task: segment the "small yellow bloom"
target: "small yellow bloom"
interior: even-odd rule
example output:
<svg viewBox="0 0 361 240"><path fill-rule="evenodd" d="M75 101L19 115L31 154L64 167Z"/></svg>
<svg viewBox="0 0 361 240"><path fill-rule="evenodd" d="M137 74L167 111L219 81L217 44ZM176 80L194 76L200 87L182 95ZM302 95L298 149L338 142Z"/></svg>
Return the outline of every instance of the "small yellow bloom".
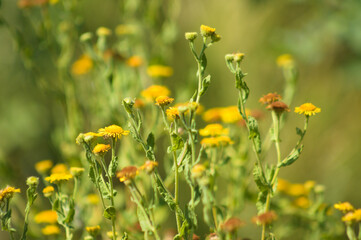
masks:
<svg viewBox="0 0 361 240"><path fill-rule="evenodd" d="M9 186L7 186L7 187L1 190L0 191L0 202L1 202L5 199L11 199L13 197L14 193L20 193L20 189L17 189L13 187Z"/></svg>
<svg viewBox="0 0 361 240"><path fill-rule="evenodd" d="M353 211L354 209L354 207L348 202L344 202L340 203L334 204L334 208L341 211L345 213L348 212Z"/></svg>
<svg viewBox="0 0 361 240"><path fill-rule="evenodd" d="M311 203L310 204L310 200L306 197L302 196L300 197L299 197L294 200L294 204L298 207L302 208L306 208L305 209L309 207Z"/></svg>
<svg viewBox="0 0 361 240"><path fill-rule="evenodd" d="M208 37L213 35L214 34L215 34L216 29L205 25L201 25L200 30L202 35Z"/></svg>
<svg viewBox="0 0 361 240"><path fill-rule="evenodd" d="M148 75L152 77L169 77L173 75L173 70L172 68L168 66L158 65L152 65L148 67L147 70Z"/></svg>
<svg viewBox="0 0 361 240"><path fill-rule="evenodd" d="M81 175L85 170L84 168L76 167L71 167L70 169L70 173L75 177L77 177Z"/></svg>
<svg viewBox="0 0 361 240"><path fill-rule="evenodd" d="M87 195L87 202L93 205L97 205L99 202L99 196L96 194L91 194Z"/></svg>
<svg viewBox="0 0 361 240"><path fill-rule="evenodd" d="M242 118L241 114L240 114L237 106L230 106L221 109L221 113L220 117L222 122L225 123L236 123L243 119Z"/></svg>
<svg viewBox="0 0 361 240"><path fill-rule="evenodd" d="M141 95L148 100L153 101L158 97L161 96L168 96L170 95L170 91L167 87L159 85L153 85L149 87L141 92Z"/></svg>
<svg viewBox="0 0 361 240"><path fill-rule="evenodd" d="M125 136L129 134L129 131L127 130L123 130L123 128L117 125L113 125L115 124L108 126L109 127L102 128L98 130L99 134L106 138L110 138L119 139L124 135Z"/></svg>
<svg viewBox="0 0 361 240"><path fill-rule="evenodd" d="M109 29L105 27L99 27L96 32L96 33L99 37L102 36L107 36L111 35L112 31Z"/></svg>
<svg viewBox="0 0 361 240"><path fill-rule="evenodd" d="M54 173L56 174L51 174L50 176L45 178L45 180L51 183L58 184L62 183L63 182L67 181L73 178L74 177L70 174L66 173Z"/></svg>
<svg viewBox="0 0 361 240"><path fill-rule="evenodd" d="M93 237L96 237L99 233L100 229L101 229L99 225L96 226L86 227L86 231Z"/></svg>
<svg viewBox="0 0 361 240"><path fill-rule="evenodd" d="M277 62L278 66L283 67L290 67L294 66L294 60L292 56L293 55L287 54L282 54L284 55L280 55L277 59Z"/></svg>
<svg viewBox="0 0 361 240"><path fill-rule="evenodd" d="M34 219L36 223L46 223L53 224L57 222L57 218L58 218L56 211L50 210L46 210L41 212L40 212L37 214L36 214Z"/></svg>
<svg viewBox="0 0 361 240"><path fill-rule="evenodd" d="M113 239L113 232L111 231L109 231L106 233L108 238ZM118 234L119 233L115 232L115 235L118 236Z"/></svg>
<svg viewBox="0 0 361 240"><path fill-rule="evenodd" d="M155 102L156 102L155 104L159 106L164 106L168 105L174 101L174 98L171 98L167 96L160 96L156 98Z"/></svg>
<svg viewBox="0 0 361 240"><path fill-rule="evenodd" d="M311 116L321 112L321 110L322 109L318 108L311 103L305 103L300 106L295 108L295 112L300 114L304 114L306 116Z"/></svg>
<svg viewBox="0 0 361 240"><path fill-rule="evenodd" d="M84 75L90 72L90 71L93 67L93 63L92 59L88 56L86 55L82 55L80 58L73 63L72 68L71 70L74 75Z"/></svg>
<svg viewBox="0 0 361 240"><path fill-rule="evenodd" d="M347 222L353 222L351 221L361 222L361 209L357 209L357 210L350 212L349 212L344 216L342 217L342 221Z"/></svg>
<svg viewBox="0 0 361 240"><path fill-rule="evenodd" d="M198 164L194 165L191 171L191 174L193 178L198 178L202 177L204 172L205 172L206 169L204 165L202 164Z"/></svg>
<svg viewBox="0 0 361 240"><path fill-rule="evenodd" d="M35 167L36 171L42 174L46 173L53 165L52 161L50 160L42 160L44 161L40 161L35 164Z"/></svg>
<svg viewBox="0 0 361 240"><path fill-rule="evenodd" d="M166 114L167 116L170 120L174 120L178 118L179 118L179 112L178 108L174 107L170 107L166 110Z"/></svg>
<svg viewBox="0 0 361 240"><path fill-rule="evenodd" d="M43 235L56 235L60 233L60 231L59 227L58 227L55 225L48 225L45 227L41 229L43 230L41 230Z"/></svg>
<svg viewBox="0 0 361 240"><path fill-rule="evenodd" d="M61 163L60 164L56 164L51 170L51 174L60 173L69 173L69 171L66 165Z"/></svg>
<svg viewBox="0 0 361 240"><path fill-rule="evenodd" d="M205 147L214 147L225 146L235 143L227 136L216 136L218 137L213 137L203 138L201 142L201 144Z"/></svg>
<svg viewBox="0 0 361 240"><path fill-rule="evenodd" d="M222 128L224 127L220 124L209 124L204 128L199 130L200 135L203 136L211 136L228 135L229 133L229 129L227 128Z"/></svg>
<svg viewBox="0 0 361 240"><path fill-rule="evenodd" d="M278 180L277 187L277 191L286 193L287 191L288 193L288 190L291 184L287 181L283 179L279 178Z"/></svg>
<svg viewBox="0 0 361 240"><path fill-rule="evenodd" d="M43 191L42 191L45 197L51 197L54 191L54 187L50 186L48 186L44 188Z"/></svg>
<svg viewBox="0 0 361 240"><path fill-rule="evenodd" d="M108 152L111 148L112 147L108 144L97 144L93 149L93 153L97 155L102 155Z"/></svg>
<svg viewBox="0 0 361 240"><path fill-rule="evenodd" d="M129 167L124 167L121 171L117 173L117 179L118 177L120 182L124 182L126 184L130 183L130 180L134 179L138 174L138 168L134 166L127 166Z"/></svg>
<svg viewBox="0 0 361 240"><path fill-rule="evenodd" d="M134 68L141 66L143 62L142 58L138 56L133 56L129 58L126 62L127 65Z"/></svg>
<svg viewBox="0 0 361 240"><path fill-rule="evenodd" d="M288 196L289 195L298 197L297 196L307 195L308 193L308 192L304 185L302 184L291 184L289 187L288 191L287 192Z"/></svg>
<svg viewBox="0 0 361 240"><path fill-rule="evenodd" d="M214 122L219 121L221 120L222 108L211 108L203 113L202 117L205 122Z"/></svg>
<svg viewBox="0 0 361 240"><path fill-rule="evenodd" d="M135 30L133 26L121 24L116 27L115 32L118 35L125 35L134 33Z"/></svg>
<svg viewBox="0 0 361 240"><path fill-rule="evenodd" d="M147 160L139 169L141 170L145 170L148 174L152 173L157 166L158 166L158 162L152 161Z"/></svg>

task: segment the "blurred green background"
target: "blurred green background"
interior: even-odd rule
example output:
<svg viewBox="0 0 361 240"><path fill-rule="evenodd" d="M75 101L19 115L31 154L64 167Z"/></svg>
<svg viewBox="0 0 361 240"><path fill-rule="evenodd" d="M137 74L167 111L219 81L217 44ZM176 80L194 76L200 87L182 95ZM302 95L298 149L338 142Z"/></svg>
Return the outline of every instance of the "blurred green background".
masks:
<svg viewBox="0 0 361 240"><path fill-rule="evenodd" d="M224 59L225 54L239 51L247 54L242 67L244 71L249 73L246 79L251 90L248 107L258 109L264 108L257 102L261 96L269 92L283 93L283 75L276 63L277 56L286 53L294 55L300 73L297 92L291 109L305 102L311 102L322 109L321 113L311 119L308 132L304 141L305 147L300 159L294 164L281 172L280 176L294 182L313 180L325 186L327 201L331 203L348 200L357 207L361 207L360 181L361 155L361 107L361 2L357 0L282 0L278 1L266 0L208 0L204 1L185 0L177 2L174 30L177 34L176 41L170 46L166 64L174 67L174 75L163 82L175 92L189 85L195 78L196 66L183 33L189 31L198 31L202 23L216 28L218 33L222 35L222 40L209 49L207 70L212 76L212 83L201 103L208 107L235 105L237 100L237 91L234 87L234 81L225 64ZM7 28L1 23L0 31L0 163L3 167L0 176L0 185L5 187L7 179L13 179L13 184L22 187L27 176L36 174L33 166L35 162L45 159L61 160L59 147L54 142L54 128L64 116L60 104L51 93L45 92L34 83L34 78L26 68ZM113 29L121 22L117 7L120 1L104 1L88 0L81 2L83 10L79 12L84 19L84 31L95 31L100 25ZM21 31L26 33L23 15L13 0L2 0L1 17ZM281 135L285 151L292 148L297 137L294 131L295 125L302 126L303 118L291 112L289 116L289 120ZM51 80L51 69L43 68L43 75ZM270 124L267 119L259 124L266 128Z"/></svg>

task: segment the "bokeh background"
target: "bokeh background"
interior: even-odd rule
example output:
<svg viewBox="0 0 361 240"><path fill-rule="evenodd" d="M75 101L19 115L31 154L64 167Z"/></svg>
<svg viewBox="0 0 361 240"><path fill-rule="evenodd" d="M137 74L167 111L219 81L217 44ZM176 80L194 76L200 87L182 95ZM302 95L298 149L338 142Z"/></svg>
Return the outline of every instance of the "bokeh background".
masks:
<svg viewBox="0 0 361 240"><path fill-rule="evenodd" d="M170 33L173 40L169 42L163 62L174 68L174 76L162 82L176 92L178 88L194 87L196 67L183 32L198 31L202 23L216 28L223 39L208 50L208 71L212 76L212 83L201 103L207 107L235 105L237 100L237 93L232 75L228 70L224 61L225 54L240 51L246 54L242 69L249 73L247 81L251 90L249 105L252 109L263 108L257 101L261 96L269 92L282 93L284 80L281 69L276 65L276 59L280 54L288 53L294 55L299 73L296 96L291 107L310 101L322 109L321 113L311 119L303 153L297 162L281 172L280 176L294 182L313 180L326 187L326 200L331 203L348 200L357 207L361 207L360 181L361 157L361 26L361 2L356 0L241 0L209 0L205 1L183 0L173 4L173 19ZM24 12L18 8L15 0L2 0L0 11L0 149L0 184L2 188L10 179L13 185L23 186L27 176L36 174L33 163L45 159L62 160L62 150L54 139L54 129L64 117L60 104L52 93L41 88L25 64L9 30L5 25L9 24L25 34L29 31ZM106 1L88 0L81 2L82 10L76 13L83 18L83 32L94 31L101 26L113 29L119 24L124 22L126 16L119 15L121 1L110 0ZM289 120L281 135L284 140L283 149L291 149L296 139L294 125L302 126L302 118L290 112ZM41 70L45 80L51 81L53 70L49 63L42 63ZM149 49L158 50L157 41L152 41ZM40 60L47 51L39 52L36 58ZM80 49L75 49L74 60L79 56ZM266 120L260 124L268 127L270 123ZM147 42L146 34L143 41Z"/></svg>

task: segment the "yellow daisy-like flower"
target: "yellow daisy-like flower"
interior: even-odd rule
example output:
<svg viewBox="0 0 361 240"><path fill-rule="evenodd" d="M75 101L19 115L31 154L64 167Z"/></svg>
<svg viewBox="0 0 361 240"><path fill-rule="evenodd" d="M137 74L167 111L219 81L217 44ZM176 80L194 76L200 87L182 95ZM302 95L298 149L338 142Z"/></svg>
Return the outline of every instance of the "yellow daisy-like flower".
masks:
<svg viewBox="0 0 361 240"><path fill-rule="evenodd" d="M51 170L51 174L62 173L69 173L69 171L66 165L62 163L58 164L56 164Z"/></svg>
<svg viewBox="0 0 361 240"><path fill-rule="evenodd" d="M344 202L340 203L334 204L334 208L341 211L346 213L347 212L353 211L354 209L354 207L348 202Z"/></svg>
<svg viewBox="0 0 361 240"><path fill-rule="evenodd" d="M14 193L20 193L20 189L17 189L13 187L9 186L7 186L7 187L1 190L0 191L0 202L4 200L5 199L11 199L14 195Z"/></svg>
<svg viewBox="0 0 361 240"><path fill-rule="evenodd" d="M158 65L152 65L147 68L147 74L152 77L169 77L173 75L173 70L172 68L168 66Z"/></svg>
<svg viewBox="0 0 361 240"><path fill-rule="evenodd" d="M54 192L55 188L54 190L54 187L50 186L48 186L44 188L43 191L42 191L45 197L51 197Z"/></svg>
<svg viewBox="0 0 361 240"><path fill-rule="evenodd" d="M56 211L50 210L44 210L46 211L39 212L39 213L35 215L34 219L36 223L46 223L53 224L57 222L57 218L58 218Z"/></svg>
<svg viewBox="0 0 361 240"><path fill-rule="evenodd" d="M198 164L194 165L191 171L191 174L193 178L198 178L202 177L204 172L205 172L206 169L204 165L202 164Z"/></svg>
<svg viewBox="0 0 361 240"><path fill-rule="evenodd" d="M111 148L112 147L108 144L97 144L93 149L93 153L97 155L102 155L108 152Z"/></svg>
<svg viewBox="0 0 361 240"><path fill-rule="evenodd" d="M94 65L92 60L89 56L85 55L82 55L80 58L73 63L71 71L74 75L84 75L90 72L90 71L93 67L93 65Z"/></svg>
<svg viewBox="0 0 361 240"><path fill-rule="evenodd" d="M293 204L294 202L294 206L295 205L300 208L304 208L305 209L309 207L311 203L309 199L307 197L301 196L294 200Z"/></svg>
<svg viewBox="0 0 361 240"><path fill-rule="evenodd" d="M96 194L89 194L88 196L87 194L86 200L87 198L87 202L93 205L97 205L99 202L99 196Z"/></svg>
<svg viewBox="0 0 361 240"><path fill-rule="evenodd" d="M171 98L167 96L160 96L156 98L155 102L156 102L155 104L159 106L164 106L168 105L174 101L174 98Z"/></svg>
<svg viewBox="0 0 361 240"><path fill-rule="evenodd" d="M287 189L287 194L293 196L297 196L295 197L299 196L306 195L308 194L308 192L304 185L302 184L291 184L289 187L288 191Z"/></svg>
<svg viewBox="0 0 361 240"><path fill-rule="evenodd" d="M60 231L59 227L58 227L55 225L48 225L45 227L41 229L43 230L41 230L43 235L56 235L60 233Z"/></svg>
<svg viewBox="0 0 361 240"><path fill-rule="evenodd" d="M214 147L225 146L235 143L227 136L218 136L216 137L203 138L202 140L201 143L204 147Z"/></svg>
<svg viewBox="0 0 361 240"><path fill-rule="evenodd" d="M129 181L133 179L138 175L138 168L134 166L127 166L129 167L124 167L121 171L117 173L117 178L119 178L119 181L122 182L123 182L127 184L131 182Z"/></svg>
<svg viewBox="0 0 361 240"><path fill-rule="evenodd" d="M219 121L221 120L222 108L211 108L203 113L202 117L205 122L214 122Z"/></svg>
<svg viewBox="0 0 361 240"><path fill-rule="evenodd" d="M77 177L81 175L85 170L84 168L76 167L71 167L70 169L70 173L75 177Z"/></svg>
<svg viewBox="0 0 361 240"><path fill-rule="evenodd" d="M138 56L133 56L129 58L126 62L127 65L134 68L141 66L143 62L142 58Z"/></svg>
<svg viewBox="0 0 361 240"><path fill-rule="evenodd" d="M50 160L42 160L44 161L40 161L35 164L35 168L37 172L43 174L47 172L53 165L53 162Z"/></svg>
<svg viewBox="0 0 361 240"><path fill-rule="evenodd" d="M201 25L200 30L202 35L205 36L213 36L211 35L215 34L216 29L205 25Z"/></svg>
<svg viewBox="0 0 361 240"><path fill-rule="evenodd" d="M241 114L240 114L237 106L230 106L221 109L221 113L220 117L222 122L225 123L236 123L243 119L242 118Z"/></svg>
<svg viewBox="0 0 361 240"><path fill-rule="evenodd" d="M321 112L321 109L315 106L311 103L305 103L300 106L295 108L295 112L300 114L304 114L306 116L312 116L316 114Z"/></svg>
<svg viewBox="0 0 361 240"><path fill-rule="evenodd" d="M153 85L149 87L141 92L141 95L145 98L150 101L154 101L157 97L162 96L166 96L170 95L170 91L167 87L159 85Z"/></svg>
<svg viewBox="0 0 361 240"><path fill-rule="evenodd" d="M179 118L179 112L178 108L174 107L170 107L166 110L166 114L167 116L170 120L174 120L178 118Z"/></svg>
<svg viewBox="0 0 361 240"><path fill-rule="evenodd" d="M292 56L293 55L287 54L282 54L284 55L280 55L277 59L276 61L278 65L278 66L283 67L289 67L294 66L294 60Z"/></svg>
<svg viewBox="0 0 361 240"><path fill-rule="evenodd" d="M348 212L345 216L342 217L342 221L347 222L353 222L351 221L361 222L361 209L358 209L352 212Z"/></svg>
<svg viewBox="0 0 361 240"><path fill-rule="evenodd" d="M49 183L59 184L63 182L68 181L73 178L73 175L72 175L68 173L54 173L56 174L51 174L50 176L45 178L46 181L51 182Z"/></svg>
<svg viewBox="0 0 361 240"><path fill-rule="evenodd" d="M229 131L229 129L228 128L224 128L221 124L209 124L204 128L199 130L200 135L203 136L213 136L228 135Z"/></svg>
<svg viewBox="0 0 361 240"><path fill-rule="evenodd" d="M96 34L99 36L107 36L111 35L112 31L109 29L105 27L100 27L96 30Z"/></svg>
<svg viewBox="0 0 361 240"><path fill-rule="evenodd" d="M86 230L91 236L96 237L99 233L100 229L101 229L99 225L96 226L86 227Z"/></svg>
<svg viewBox="0 0 361 240"><path fill-rule="evenodd" d="M139 169L141 170L145 170L148 174L152 173L157 166L158 166L158 162L152 161L147 160Z"/></svg>
<svg viewBox="0 0 361 240"><path fill-rule="evenodd" d="M124 135L125 136L129 134L129 132L128 130L124 130L122 127L113 124L107 127L99 129L98 131L100 135L106 138L110 138L119 139Z"/></svg>

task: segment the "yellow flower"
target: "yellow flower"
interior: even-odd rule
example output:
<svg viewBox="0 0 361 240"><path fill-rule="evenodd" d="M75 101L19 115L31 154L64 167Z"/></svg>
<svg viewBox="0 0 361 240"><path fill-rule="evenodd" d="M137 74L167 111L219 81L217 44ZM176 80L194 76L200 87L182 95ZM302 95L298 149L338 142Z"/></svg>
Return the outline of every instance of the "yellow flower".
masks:
<svg viewBox="0 0 361 240"><path fill-rule="evenodd" d="M284 55L281 55L277 58L277 62L278 66L283 67L289 67L294 66L294 60L292 56L293 55L287 54L282 54Z"/></svg>
<svg viewBox="0 0 361 240"><path fill-rule="evenodd" d="M53 183L58 184L69 180L73 178L74 177L70 174L66 173L54 173L56 174L51 174L50 176L45 178L45 180L51 183Z"/></svg>
<svg viewBox="0 0 361 240"><path fill-rule="evenodd" d="M96 194L89 194L88 196L87 194L87 199L88 203L92 204L93 205L97 205L99 202L99 196Z"/></svg>
<svg viewBox="0 0 361 240"><path fill-rule="evenodd" d="M56 164L51 170L51 174L60 173L69 173L69 171L66 165L61 163L60 164Z"/></svg>
<svg viewBox="0 0 361 240"><path fill-rule="evenodd" d="M36 171L42 174L47 172L53 165L52 161L50 160L42 160L44 161L40 161L35 164L35 167Z"/></svg>
<svg viewBox="0 0 361 240"><path fill-rule="evenodd" d="M113 232L111 231L109 231L106 233L108 238L113 239ZM118 236L118 234L119 233L115 232L115 235Z"/></svg>
<svg viewBox="0 0 361 240"><path fill-rule="evenodd" d="M159 106L164 106L168 105L174 101L174 98L171 98L167 96L160 96L156 98L155 102L156 102L155 104Z"/></svg>
<svg viewBox="0 0 361 240"><path fill-rule="evenodd" d="M285 192L285 194L288 190L291 184L287 181L283 179L279 178L278 180L277 187L277 191L281 192Z"/></svg>
<svg viewBox="0 0 361 240"><path fill-rule="evenodd" d="M345 216L342 217L342 221L347 222L353 222L351 221L361 222L361 209L358 209L352 212L348 212Z"/></svg>
<svg viewBox="0 0 361 240"><path fill-rule="evenodd" d="M279 94L275 93L269 93L265 95L259 99L259 102L263 104L270 104L277 101L280 101L282 98Z"/></svg>
<svg viewBox="0 0 361 240"><path fill-rule="evenodd" d="M96 226L86 227L86 230L91 236L96 237L99 233L100 229L101 229L99 225Z"/></svg>
<svg viewBox="0 0 361 240"><path fill-rule="evenodd" d="M204 165L202 164L197 164L195 165L194 165L191 171L191 174L193 178L198 178L202 177L202 176L206 169Z"/></svg>
<svg viewBox="0 0 361 240"><path fill-rule="evenodd" d="M310 200L306 197L303 196L299 197L294 200L294 204L298 207L303 208L308 208L310 205Z"/></svg>
<svg viewBox="0 0 361 240"><path fill-rule="evenodd" d="M148 100L153 101L158 97L161 96L166 96L170 95L170 91L167 87L159 85L153 85L149 87L141 92L141 95Z"/></svg>
<svg viewBox="0 0 361 240"><path fill-rule="evenodd" d="M134 33L135 30L133 26L121 24L116 27L115 32L118 35L123 35L130 34Z"/></svg>
<svg viewBox="0 0 361 240"><path fill-rule="evenodd" d="M295 112L300 114L304 114L306 116L311 116L316 114L317 113L321 112L321 110L322 109L318 108L311 103L305 103L300 106L295 108Z"/></svg>
<svg viewBox="0 0 361 240"><path fill-rule="evenodd" d="M83 75L88 73L93 67L93 63L92 59L88 56L86 55L82 55L80 58L73 63L72 68L71 70L74 75Z"/></svg>
<svg viewBox="0 0 361 240"><path fill-rule="evenodd" d="M289 195L298 197L297 196L307 195L308 193L308 192L304 185L302 184L291 184L289 187L288 191L287 192L288 196Z"/></svg>
<svg viewBox="0 0 361 240"><path fill-rule="evenodd" d="M168 66L158 65L152 65L148 67L147 70L148 75L152 77L169 77L173 75L173 70L172 68Z"/></svg>
<svg viewBox="0 0 361 240"><path fill-rule="evenodd" d="M108 144L97 144L93 149L93 153L97 155L102 155L108 152L111 148L112 147Z"/></svg>
<svg viewBox="0 0 361 240"><path fill-rule="evenodd" d="M166 110L166 114L169 119L174 120L177 118L179 118L179 112L178 108L174 107L171 107Z"/></svg>
<svg viewBox="0 0 361 240"><path fill-rule="evenodd" d="M46 223L53 224L57 222L57 218L58 218L56 211L50 210L46 210L41 212L40 212L37 214L36 214L34 219L36 223Z"/></svg>
<svg viewBox="0 0 361 240"><path fill-rule="evenodd" d="M130 180L134 179L138 174L138 168L134 166L127 166L129 167L124 167L121 171L117 173L117 179L118 177L120 182L124 182L126 184L130 183Z"/></svg>
<svg viewBox="0 0 361 240"><path fill-rule="evenodd" d="M208 124L204 129L200 129L199 132L201 136L215 136L224 135L228 135L229 131L229 129L227 128L222 128L224 127L220 124Z"/></svg>
<svg viewBox="0 0 361 240"><path fill-rule="evenodd" d="M205 36L213 36L211 35L215 34L216 29L205 25L201 25L200 30L202 35Z"/></svg>
<svg viewBox="0 0 361 240"><path fill-rule="evenodd" d="M236 123L242 120L242 116L240 114L237 106L230 106L221 109L221 113L220 117L222 122L227 123Z"/></svg>
<svg viewBox="0 0 361 240"><path fill-rule="evenodd" d="M107 36L111 35L112 31L109 29L105 27L99 27L96 32L97 35L100 36Z"/></svg>
<svg viewBox="0 0 361 240"><path fill-rule="evenodd" d="M20 193L20 189L17 189L13 187L9 186L7 186L7 187L1 190L0 191L0 202L1 202L5 199L11 199L13 197L14 193Z"/></svg>
<svg viewBox="0 0 361 240"><path fill-rule="evenodd" d="M203 113L202 117L205 122L215 122L221 120L222 108L211 108Z"/></svg>
<svg viewBox="0 0 361 240"><path fill-rule="evenodd" d="M147 160L139 169L141 170L145 170L148 174L152 173L157 166L158 166L158 162L152 161Z"/></svg>
<svg viewBox="0 0 361 240"><path fill-rule="evenodd" d="M348 212L353 211L354 209L354 207L348 202L344 202L340 203L334 204L334 208L341 211L345 213Z"/></svg>
<svg viewBox="0 0 361 240"><path fill-rule="evenodd" d="M85 170L84 168L76 167L71 167L70 169L70 173L75 177L77 177L81 175Z"/></svg>
<svg viewBox="0 0 361 240"><path fill-rule="evenodd" d="M48 186L44 188L43 191L42 191L45 197L49 197L52 196L52 195L54 191L54 187L50 186Z"/></svg>
<svg viewBox="0 0 361 240"><path fill-rule="evenodd" d="M99 134L106 138L110 138L119 139L124 135L125 136L129 134L129 131L125 130L119 126L112 124L114 125L107 126L109 127L102 128L98 130Z"/></svg>
<svg viewBox="0 0 361 240"><path fill-rule="evenodd" d="M139 67L143 62L142 58L138 56L133 56L129 58L126 62L127 65L134 68Z"/></svg>
<svg viewBox="0 0 361 240"><path fill-rule="evenodd" d="M214 137L204 138L202 139L201 144L205 147L211 147L226 146L234 143L233 142L228 136L216 136L218 137Z"/></svg>
<svg viewBox="0 0 361 240"><path fill-rule="evenodd" d="M48 225L45 227L41 229L43 230L41 230L43 235L55 235L60 233L60 231L59 227L58 227L55 225Z"/></svg>

